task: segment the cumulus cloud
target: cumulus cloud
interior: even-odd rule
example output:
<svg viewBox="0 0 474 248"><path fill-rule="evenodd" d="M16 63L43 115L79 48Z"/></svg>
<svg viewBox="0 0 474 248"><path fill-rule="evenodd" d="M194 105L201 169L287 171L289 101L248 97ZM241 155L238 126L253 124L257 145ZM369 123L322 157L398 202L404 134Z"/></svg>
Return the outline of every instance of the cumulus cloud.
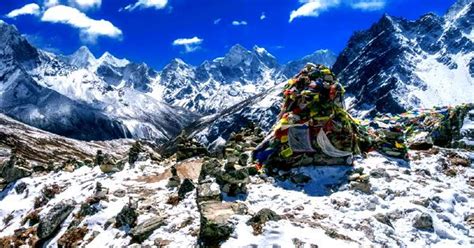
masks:
<svg viewBox="0 0 474 248"><path fill-rule="evenodd" d="M266 19L266 15L265 12L262 12L261 17L260 15L260 20L262 20Z"/></svg>
<svg viewBox="0 0 474 248"><path fill-rule="evenodd" d="M103 0L69 0L69 4L73 6L76 6L82 9L99 8L101 7L102 1Z"/></svg>
<svg viewBox="0 0 474 248"><path fill-rule="evenodd" d="M384 8L387 0L298 0L302 5L297 9L292 11L290 14L289 22L291 22L295 19L301 17L317 17L320 13L332 8L343 6L347 6L350 8L369 11L379 10Z"/></svg>
<svg viewBox="0 0 474 248"><path fill-rule="evenodd" d="M192 38L180 38L173 41L172 45L175 46L182 46L185 48L185 52L190 53L188 52L193 52L199 49L203 41L203 39L199 38L196 36Z"/></svg>
<svg viewBox="0 0 474 248"><path fill-rule="evenodd" d="M42 16L41 20L45 22L57 23L61 23L69 25L80 30L82 39L92 43L96 41L97 37L101 36L105 36L113 38L119 38L122 36L122 32L119 28L115 27L112 23L108 21L103 19L99 20L92 19L77 9L72 7L61 5L56 5L46 10Z"/></svg>
<svg viewBox="0 0 474 248"><path fill-rule="evenodd" d="M243 20L241 21L234 20L232 23L232 25L237 26L244 26L248 24L247 22Z"/></svg>
<svg viewBox="0 0 474 248"><path fill-rule="evenodd" d="M6 15L9 18L14 18L21 15L39 15L40 13L40 7L39 5L35 3L30 3L32 4L28 4L18 9L13 10Z"/></svg>
<svg viewBox="0 0 474 248"><path fill-rule="evenodd" d="M351 4L352 8L357 9L365 10L370 11L383 9L385 7L386 3L384 0L367 0L369 1L365 1L355 2Z"/></svg>
<svg viewBox="0 0 474 248"><path fill-rule="evenodd" d="M151 8L158 9L162 9L166 7L168 3L168 0L138 0L136 3L128 5L125 8L124 6L124 10L132 11L138 8L138 9Z"/></svg>

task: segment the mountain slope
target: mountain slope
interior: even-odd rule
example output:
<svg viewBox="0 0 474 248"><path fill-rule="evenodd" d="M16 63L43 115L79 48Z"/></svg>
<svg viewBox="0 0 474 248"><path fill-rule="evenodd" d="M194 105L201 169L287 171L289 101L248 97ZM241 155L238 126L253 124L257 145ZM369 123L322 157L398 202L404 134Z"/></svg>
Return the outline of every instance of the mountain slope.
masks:
<svg viewBox="0 0 474 248"><path fill-rule="evenodd" d="M84 139L110 139L126 137L143 138L165 141L174 137L190 122L198 116L183 109L169 106L142 93L134 88L141 88L138 84L147 83L141 78L134 80L138 75L142 76L141 66L112 58L106 55L98 60L84 46L70 57L59 56L39 50L31 46L19 33L14 27L4 23L0 23L1 34L0 57L0 111L8 115L31 125L66 136ZM131 86L119 89L113 87L90 69L105 66L117 67L124 66L124 77Z"/></svg>
<svg viewBox="0 0 474 248"><path fill-rule="evenodd" d="M440 17L430 13L425 15L418 20L412 21L385 15L368 30L355 33L351 38L347 46L339 56L334 66L334 71L340 76L340 81L346 84L347 92L352 96L351 103L356 109L370 111L373 115L376 111L398 113L411 108L456 104L474 101L470 92L474 92L473 72L474 42L472 34L474 15L474 7L472 1L461 0L456 3L445 16Z"/></svg>

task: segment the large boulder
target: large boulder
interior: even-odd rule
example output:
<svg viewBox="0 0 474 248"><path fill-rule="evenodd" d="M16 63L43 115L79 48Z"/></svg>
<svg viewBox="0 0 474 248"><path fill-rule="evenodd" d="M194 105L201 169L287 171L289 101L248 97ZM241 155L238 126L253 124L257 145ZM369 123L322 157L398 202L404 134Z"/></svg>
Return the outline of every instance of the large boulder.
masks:
<svg viewBox="0 0 474 248"><path fill-rule="evenodd" d="M7 183L13 182L21 178L27 177L31 175L32 174L32 170L30 165L28 161L20 156L16 155L17 154L12 154L9 160L6 161L3 165L1 169L1 175Z"/></svg>
<svg viewBox="0 0 474 248"><path fill-rule="evenodd" d="M45 240L51 237L59 230L60 226L73 210L75 206L71 203L61 202L56 205L43 217L40 220L37 231L37 235L40 240Z"/></svg>

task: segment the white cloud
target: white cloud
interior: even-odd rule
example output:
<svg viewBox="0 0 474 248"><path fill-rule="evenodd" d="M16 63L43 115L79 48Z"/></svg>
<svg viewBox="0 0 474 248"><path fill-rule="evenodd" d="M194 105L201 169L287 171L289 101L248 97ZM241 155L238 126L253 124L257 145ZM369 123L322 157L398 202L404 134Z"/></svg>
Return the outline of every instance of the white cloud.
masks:
<svg viewBox="0 0 474 248"><path fill-rule="evenodd" d="M82 9L99 8L101 7L102 1L103 0L69 0L69 4L72 6L76 6Z"/></svg>
<svg viewBox="0 0 474 248"><path fill-rule="evenodd" d="M299 9L291 11L289 22L292 22L295 18L302 17L306 17L310 16L315 17L319 16L320 13L332 7L338 6L340 4L340 0L300 0L299 2L303 4L303 5L298 8Z"/></svg>
<svg viewBox="0 0 474 248"><path fill-rule="evenodd" d="M326 11L331 8L341 7L341 5L350 7L350 8L354 9L370 11L379 10L384 8L387 0L298 0L302 5L297 9L292 11L290 14L289 22L291 22L295 19L301 17L317 17L322 12Z"/></svg>
<svg viewBox="0 0 474 248"><path fill-rule="evenodd" d="M44 6L48 8L56 5L59 5L59 0L45 0L44 2Z"/></svg>
<svg viewBox="0 0 474 248"><path fill-rule="evenodd" d="M40 8L38 4L34 3L30 3L18 9L13 10L6 15L9 18L14 18L21 15L39 15L40 13Z"/></svg>
<svg viewBox="0 0 474 248"><path fill-rule="evenodd" d="M185 52L190 53L188 52L193 52L199 49L203 41L203 39L199 38L196 36L192 38L183 38L177 39L171 44L174 46L182 46L185 48Z"/></svg>
<svg viewBox="0 0 474 248"><path fill-rule="evenodd" d="M45 11L41 19L41 20L45 22L60 23L66 24L79 29L81 33L81 38L85 39L85 41L92 42L96 41L97 37L101 36L105 36L113 38L120 38L122 34L122 31L116 27L110 22L102 19L98 20L92 19L77 9L67 6L62 5L58 5L50 8Z"/></svg>
<svg viewBox="0 0 474 248"><path fill-rule="evenodd" d="M213 23L215 24L219 24L220 23L222 19L220 18L216 19L215 19Z"/></svg>
<svg viewBox="0 0 474 248"><path fill-rule="evenodd" d="M266 19L266 15L265 12L262 12L261 17L260 15L260 20L262 20Z"/></svg>
<svg viewBox="0 0 474 248"><path fill-rule="evenodd" d="M384 8L386 4L385 0L364 0L366 1L355 2L351 4L352 8L357 9L370 11L383 9Z"/></svg>
<svg viewBox="0 0 474 248"><path fill-rule="evenodd" d="M248 24L247 22L243 20L244 21L240 21L234 20L232 23L232 25L237 26L243 26Z"/></svg>
<svg viewBox="0 0 474 248"><path fill-rule="evenodd" d="M138 8L141 9L146 8L150 8L161 9L165 8L168 3L168 0L138 0L136 3L128 5L125 8L124 6L124 10L132 11Z"/></svg>

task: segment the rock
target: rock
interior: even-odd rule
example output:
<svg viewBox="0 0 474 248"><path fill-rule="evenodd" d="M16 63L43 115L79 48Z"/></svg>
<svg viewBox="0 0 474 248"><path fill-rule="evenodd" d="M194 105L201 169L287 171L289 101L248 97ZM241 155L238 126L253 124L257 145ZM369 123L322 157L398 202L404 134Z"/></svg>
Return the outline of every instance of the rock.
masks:
<svg viewBox="0 0 474 248"><path fill-rule="evenodd" d="M116 197L121 198L122 198L126 196L126 191L122 189L119 189L117 190L112 194Z"/></svg>
<svg viewBox="0 0 474 248"><path fill-rule="evenodd" d="M41 218L38 227L37 231L37 235L40 240L45 240L49 238L55 234L58 230L61 224L68 216L72 212L74 208L73 204L69 203L61 202L53 207L45 216Z"/></svg>
<svg viewBox="0 0 474 248"><path fill-rule="evenodd" d="M242 166L247 166L247 163L249 159L249 155L246 153L241 153L239 157L239 164Z"/></svg>
<svg viewBox="0 0 474 248"><path fill-rule="evenodd" d="M242 207L238 206L237 207L237 203L230 202L210 201L200 202L201 226L199 236L199 241L202 247L218 247L221 243L229 238L234 229L233 224L229 220L231 216L237 213Z"/></svg>
<svg viewBox="0 0 474 248"><path fill-rule="evenodd" d="M219 173L217 176L217 181L222 187L223 191L227 193L230 196L235 196L242 193L244 194L247 193L247 188L246 186L249 182L250 181L247 169L243 169L232 171L230 171L226 173Z"/></svg>
<svg viewBox="0 0 474 248"><path fill-rule="evenodd" d="M220 174L222 166L218 160L213 158L203 162L201 170L199 177L199 181L200 181L204 180L207 176L214 177L219 174Z"/></svg>
<svg viewBox="0 0 474 248"><path fill-rule="evenodd" d="M418 134L417 134L412 138L409 141L409 148L413 150L428 150L432 148L434 144L433 145L433 141L429 133L427 132L422 132Z"/></svg>
<svg viewBox="0 0 474 248"><path fill-rule="evenodd" d="M311 177L308 176L302 173L300 173L290 176L291 183L292 182L296 184L305 184L311 181Z"/></svg>
<svg viewBox="0 0 474 248"><path fill-rule="evenodd" d="M206 182L208 183L203 183L199 185L198 184L197 193L197 198L198 202L211 200L220 201L222 198L221 194L220 187L217 183L213 182Z"/></svg>
<svg viewBox="0 0 474 248"><path fill-rule="evenodd" d="M80 209L77 215L79 216L77 217L81 217L90 216L96 214L99 210L97 209L89 203L87 202L81 204Z"/></svg>
<svg viewBox="0 0 474 248"><path fill-rule="evenodd" d="M468 225L472 228L474 228L474 213L470 213L472 214L467 215L464 219Z"/></svg>
<svg viewBox="0 0 474 248"><path fill-rule="evenodd" d="M8 182L2 178L0 178L0 192L2 191L8 186Z"/></svg>
<svg viewBox="0 0 474 248"><path fill-rule="evenodd" d="M167 187L171 188L175 188L180 186L181 181L179 177L180 176L171 176L167 184Z"/></svg>
<svg viewBox="0 0 474 248"><path fill-rule="evenodd" d="M355 173L349 176L349 181L356 181L360 176L360 174L359 173Z"/></svg>
<svg viewBox="0 0 474 248"><path fill-rule="evenodd" d="M433 221L431 215L424 213L421 214L416 216L414 221L413 226L418 229L423 230L432 231L433 229Z"/></svg>
<svg viewBox="0 0 474 248"><path fill-rule="evenodd" d="M193 183L190 179L186 178L187 179L184 179L182 184L180 186L178 192L178 196L180 199L180 200L184 199L187 193L192 191L196 188L195 187Z"/></svg>
<svg viewBox="0 0 474 248"><path fill-rule="evenodd" d="M138 219L138 214L136 211L136 206L133 206L133 204L126 204L115 218L115 227L120 227L124 226L133 227L136 225L137 217Z"/></svg>
<svg viewBox="0 0 474 248"><path fill-rule="evenodd" d="M281 217L272 210L268 209L269 208L265 208L263 209L262 209L249 220L247 221L247 225L251 225L258 224L262 225L269 221L277 221L281 220Z"/></svg>
<svg viewBox="0 0 474 248"><path fill-rule="evenodd" d="M8 183L13 182L21 178L27 177L31 175L33 171L32 170L30 165L27 160L15 154L10 155L10 159L5 162L4 163L1 169L1 177Z"/></svg>
<svg viewBox="0 0 474 248"><path fill-rule="evenodd" d="M377 168L370 171L370 176L374 178L378 178L389 177L389 176L385 169L383 168Z"/></svg>
<svg viewBox="0 0 474 248"><path fill-rule="evenodd" d="M389 226L393 228L393 226L391 222L389 217L388 216L381 213L374 215L374 218L381 223L382 223Z"/></svg>
<svg viewBox="0 0 474 248"><path fill-rule="evenodd" d="M103 173L113 173L121 171L124 167L125 165L123 161L120 161L116 162L111 158L109 159L107 159L104 163L100 165L100 168Z"/></svg>
<svg viewBox="0 0 474 248"><path fill-rule="evenodd" d="M143 150L142 144L138 140L130 147L128 155L128 161L130 165L133 165L138 159L139 155Z"/></svg>
<svg viewBox="0 0 474 248"><path fill-rule="evenodd" d="M170 240L166 240L161 238L158 238L154 240L154 246L155 244L158 248L167 247L171 242Z"/></svg>
<svg viewBox="0 0 474 248"><path fill-rule="evenodd" d="M258 174L258 171L256 167L254 166L250 166L252 167L247 167L247 171L250 176L254 176Z"/></svg>
<svg viewBox="0 0 474 248"><path fill-rule="evenodd" d="M181 180L178 175L177 170L175 166L172 166L170 170L171 170L172 175L169 180L167 186L167 187L174 188L179 187L181 182Z"/></svg>
<svg viewBox="0 0 474 248"><path fill-rule="evenodd" d="M131 234L134 240L140 243L147 239L153 232L161 226L165 225L165 218L158 216L150 219L138 225L131 230Z"/></svg>
<svg viewBox="0 0 474 248"><path fill-rule="evenodd" d="M105 162L106 158L106 157L102 150L97 150L95 158L95 165L98 166L102 165Z"/></svg>
<svg viewBox="0 0 474 248"><path fill-rule="evenodd" d="M83 227L77 227L69 229L62 235L58 241L58 247L80 247L80 244L85 240L83 240L88 231L87 227L85 226Z"/></svg>
<svg viewBox="0 0 474 248"><path fill-rule="evenodd" d="M22 194L25 190L27 188L27 184L25 182L21 182L19 183L15 186L15 190L17 194Z"/></svg>
<svg viewBox="0 0 474 248"><path fill-rule="evenodd" d="M350 184L350 188L356 190L361 191L361 192L369 194L372 193L371 188L371 184L369 183L360 182L356 181L352 181Z"/></svg>
<svg viewBox="0 0 474 248"><path fill-rule="evenodd" d="M359 176L358 180L359 182L368 183L369 181L369 177L371 177L367 174L362 174L364 175Z"/></svg>
<svg viewBox="0 0 474 248"><path fill-rule="evenodd" d="M227 172L235 171L236 170L235 165L236 164L228 161L227 161L224 166L224 170Z"/></svg>
<svg viewBox="0 0 474 248"><path fill-rule="evenodd" d="M67 163L69 164L65 164L63 168L64 171L69 172L73 172L75 170L75 166L72 164L71 164Z"/></svg>

